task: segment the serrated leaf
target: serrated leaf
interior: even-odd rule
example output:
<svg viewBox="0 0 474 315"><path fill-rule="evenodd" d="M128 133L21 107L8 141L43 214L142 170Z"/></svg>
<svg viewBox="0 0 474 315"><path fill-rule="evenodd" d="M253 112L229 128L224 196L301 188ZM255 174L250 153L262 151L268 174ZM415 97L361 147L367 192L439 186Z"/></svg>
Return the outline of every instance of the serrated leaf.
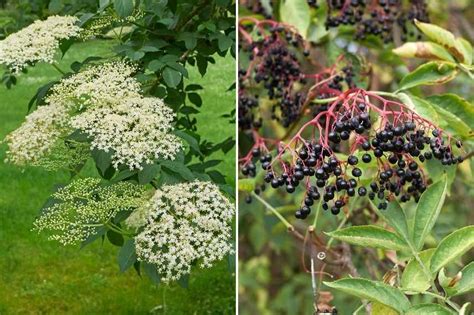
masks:
<svg viewBox="0 0 474 315"><path fill-rule="evenodd" d="M112 155L113 155L112 151L106 152L105 151L94 148L91 153L93 159L96 165L96 166L100 171L102 175L105 174L106 170L111 166L112 159Z"/></svg>
<svg viewBox="0 0 474 315"><path fill-rule="evenodd" d="M189 144L192 149L202 156L203 154L201 153L198 140L192 135L191 135L184 131L180 130L175 130L173 133L179 137L184 140Z"/></svg>
<svg viewBox="0 0 474 315"><path fill-rule="evenodd" d="M219 34L218 37L218 47L221 52L223 52L230 48L234 42L234 40L228 36L227 36L223 34Z"/></svg>
<svg viewBox="0 0 474 315"><path fill-rule="evenodd" d="M251 192L254 191L256 185L255 183L255 179L249 178L245 178L243 179L239 179L238 182L238 190L241 191Z"/></svg>
<svg viewBox="0 0 474 315"><path fill-rule="evenodd" d="M411 304L407 297L399 290L382 282L356 278L347 278L331 282L324 282L325 285L329 287L358 297L362 299L366 299L372 302L376 302L385 305L402 313L408 310Z"/></svg>
<svg viewBox="0 0 474 315"><path fill-rule="evenodd" d="M159 173L161 169L160 165L154 164L146 164L140 172L139 170L138 177L138 183L142 185L150 183Z"/></svg>
<svg viewBox="0 0 474 315"><path fill-rule="evenodd" d="M435 122L443 129L451 133L461 137L465 139L470 137L472 133L471 128L464 123L461 119L457 117L453 114L435 105L424 99L411 95L404 93L398 93L399 98L403 101L403 103L409 107L421 116L433 122Z"/></svg>
<svg viewBox="0 0 474 315"><path fill-rule="evenodd" d="M190 169L182 163L178 161L166 160L161 160L160 163L163 167L165 167L171 171L177 173L184 179L190 181L194 179L194 176Z"/></svg>
<svg viewBox="0 0 474 315"><path fill-rule="evenodd" d="M147 68L151 71L155 72L161 70L166 64L164 62L154 59L156 60L152 60L148 65Z"/></svg>
<svg viewBox="0 0 474 315"><path fill-rule="evenodd" d="M401 46L393 49L393 53L401 57L408 58L419 58L433 60L440 60L444 61L455 62L454 58L450 54L444 47L435 43L431 42L407 42Z"/></svg>
<svg viewBox="0 0 474 315"><path fill-rule="evenodd" d="M281 21L289 24L295 27L303 38L307 37L308 30L310 23L310 9L308 4L306 0L282 0L280 3L280 15Z"/></svg>
<svg viewBox="0 0 474 315"><path fill-rule="evenodd" d="M471 225L457 230L450 234L440 241L431 259L430 268L431 272L435 273L445 266L459 257L469 250L474 247L474 226Z"/></svg>
<svg viewBox="0 0 474 315"><path fill-rule="evenodd" d="M132 239L128 239L121 248L118 254L117 258L120 270L122 272L126 271L129 268L134 264L137 258L135 250L135 241Z"/></svg>
<svg viewBox="0 0 474 315"><path fill-rule="evenodd" d="M177 86L180 83L182 78L182 74L178 71L168 66L163 70L162 76L163 75L164 80L168 86L173 88Z"/></svg>
<svg viewBox="0 0 474 315"><path fill-rule="evenodd" d="M441 45L449 51L459 62L466 63L469 61L469 56L466 55L466 49L463 43L457 40L455 36L450 32L436 25L428 23L424 23L416 20L415 21L416 26L431 40ZM472 54L471 59L472 61Z"/></svg>
<svg viewBox="0 0 474 315"><path fill-rule="evenodd" d="M420 304L413 306L407 311L406 315L451 315L456 314L447 308L438 304L433 304L427 303L425 304Z"/></svg>
<svg viewBox="0 0 474 315"><path fill-rule="evenodd" d="M427 99L430 103L451 113L459 118L469 126L474 126L474 105L465 99L455 94L447 93L449 94L435 95L427 97Z"/></svg>
<svg viewBox="0 0 474 315"><path fill-rule="evenodd" d="M403 90L415 87L421 85L436 85L445 83L450 81L455 78L458 73L458 71L455 64L447 63L436 62L432 61L421 65L416 69L405 76L400 82L400 90Z"/></svg>
<svg viewBox="0 0 474 315"><path fill-rule="evenodd" d="M187 95L190 101L198 107L201 107L202 105L202 99L200 95L196 93L187 93Z"/></svg>
<svg viewBox="0 0 474 315"><path fill-rule="evenodd" d="M387 209L381 211L374 205L372 201L371 202L373 207L379 216L381 216L386 222L390 224L393 229L405 240L410 240L408 226L406 216L403 210L400 206L398 202L395 200L387 204L388 205Z"/></svg>
<svg viewBox="0 0 474 315"><path fill-rule="evenodd" d="M134 1L132 0L114 0L114 8L118 15L123 18L129 16L133 13L134 7Z"/></svg>
<svg viewBox="0 0 474 315"><path fill-rule="evenodd" d="M150 279L153 283L158 285L159 284L161 283L161 278L157 270L157 268L155 265L148 263L143 263L143 269L145 273Z"/></svg>
<svg viewBox="0 0 474 315"><path fill-rule="evenodd" d="M431 279L428 278L422 267L414 257L413 257L406 266L401 278L401 284L402 288L410 291L417 292L423 292L430 288L431 284ZM430 260L435 250L434 248L420 252L419 255L420 259L427 268L429 269Z"/></svg>
<svg viewBox="0 0 474 315"><path fill-rule="evenodd" d="M112 230L108 230L107 233L107 238L110 242L112 244L116 246L123 246L124 242L124 239L122 235Z"/></svg>
<svg viewBox="0 0 474 315"><path fill-rule="evenodd" d="M416 208L413 229L413 242L416 249L420 251L423 247L425 239L429 234L434 226L444 203L447 191L447 184L448 182L446 174L441 180L429 186L422 194Z"/></svg>
<svg viewBox="0 0 474 315"><path fill-rule="evenodd" d="M378 226L372 225L368 225L364 226L355 226L342 229L327 233L326 234L338 240L355 245L392 250L401 250L407 248L407 244L397 235Z"/></svg>

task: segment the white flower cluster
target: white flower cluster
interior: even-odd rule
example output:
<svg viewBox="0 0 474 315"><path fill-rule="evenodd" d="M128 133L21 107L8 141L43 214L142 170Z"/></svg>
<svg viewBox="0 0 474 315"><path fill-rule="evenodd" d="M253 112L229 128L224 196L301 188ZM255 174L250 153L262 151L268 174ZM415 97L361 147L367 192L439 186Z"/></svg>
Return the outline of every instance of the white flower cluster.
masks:
<svg viewBox="0 0 474 315"><path fill-rule="evenodd" d="M112 160L115 168L122 164L132 169L140 169L143 162L150 163L155 158L173 159L182 148L182 143L176 135L171 134L174 114L159 98L147 98L140 95L140 83L131 76L137 69L126 62L111 62L90 67L79 73L62 80L51 88L51 93L45 100L47 105L41 107L27 117L23 125L7 137L9 148L7 160L17 165L36 164L39 159L46 158L54 146L69 134L78 129L90 136L92 140L91 149L97 148L108 152L113 151Z"/></svg>
<svg viewBox="0 0 474 315"><path fill-rule="evenodd" d="M126 182L122 182L108 186L101 186L100 179L92 178L86 178L74 181L70 184L60 189L52 196L54 204L48 208L44 209L41 215L34 223L34 230L41 231L48 230L52 232L49 239L58 241L64 245L80 243L96 232L97 228L102 226L107 223L120 211L134 209L144 203L144 187L135 185Z"/></svg>
<svg viewBox="0 0 474 315"><path fill-rule="evenodd" d="M203 268L212 266L215 261L219 260L232 251L230 241L232 232L231 223L234 213L234 205L221 194L217 186L208 182L194 182L163 186L145 206L131 215L126 222L130 227L138 228L144 226L135 239L136 251L138 259L155 265L164 282L167 282L180 279L183 275L190 273L192 264L197 261Z"/></svg>
<svg viewBox="0 0 474 315"><path fill-rule="evenodd" d="M92 66L86 68L80 72L62 80L51 88L51 93L45 100L47 104L55 104L75 110L80 111L105 104L112 105L123 98L132 97L140 97L140 85L138 81L131 76L136 72L136 67L127 62L119 61L115 61Z"/></svg>
<svg viewBox="0 0 474 315"><path fill-rule="evenodd" d="M8 36L0 43L0 63L6 65L14 72L19 72L27 66L41 61L51 63L54 61L54 57L59 47L60 41L69 38L78 36L80 29L76 24L78 22L78 18L71 16L51 16L43 21L37 20L32 24L15 33Z"/></svg>
<svg viewBox="0 0 474 315"><path fill-rule="evenodd" d="M154 159L160 158L167 159L174 159L177 153L182 149L182 145L178 137L169 133L174 116L173 111L157 98L146 98L137 97L122 99L112 106L106 106L94 107L73 118L71 123L73 127L81 130L93 138L92 147L108 152L113 151L112 162L115 169L121 164L126 165L131 169L140 169L143 162L152 163Z"/></svg>
<svg viewBox="0 0 474 315"><path fill-rule="evenodd" d="M5 139L9 147L7 153L6 161L17 165L24 166L36 163L53 149L57 145L59 137L68 129L69 117L67 109L61 106L53 105L40 106L36 111L27 116L25 122L17 129L8 135Z"/></svg>

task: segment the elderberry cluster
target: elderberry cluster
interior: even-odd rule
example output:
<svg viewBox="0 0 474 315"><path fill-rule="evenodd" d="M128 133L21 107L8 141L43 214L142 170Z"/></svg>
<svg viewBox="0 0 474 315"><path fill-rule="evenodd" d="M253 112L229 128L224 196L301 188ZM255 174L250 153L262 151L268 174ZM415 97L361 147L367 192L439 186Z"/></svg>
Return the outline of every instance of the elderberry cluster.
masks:
<svg viewBox="0 0 474 315"><path fill-rule="evenodd" d="M287 127L298 118L306 97L304 93L296 91L294 87L296 83L306 84L306 80L302 72L300 63L297 54L298 49L302 50L303 55L308 56L309 52L303 48L303 39L300 35L287 30L281 26L276 26L268 29L268 34L261 34L261 39L253 41L251 44L241 47L242 51L249 53L249 57L252 69L251 74L242 68L239 72L239 88L241 92L254 84L262 87L271 102L273 102L272 109L272 119L279 121L285 127ZM243 110L249 109L246 100L239 101L239 105L241 105ZM240 129L246 129L249 124L241 124ZM291 47L295 48L294 52ZM247 116L250 118L251 114Z"/></svg>
<svg viewBox="0 0 474 315"><path fill-rule="evenodd" d="M327 0L329 10L328 17L326 21L326 28L334 28L343 25L354 25L356 29L355 39L364 39L369 35L374 35L380 37L385 43L389 43L393 41L396 27L400 28L401 38L402 41L406 41L408 36L415 37L415 29L413 26L410 31L408 22L412 22L416 19L425 22L429 22L426 4L424 0L410 0L406 7L403 0L379 0L375 1L359 0Z"/></svg>
<svg viewBox="0 0 474 315"><path fill-rule="evenodd" d="M462 157L455 155L449 143L445 143L440 130L427 127L415 119L394 122L387 122L371 138L367 134L372 125L365 103L359 103L355 110L340 113L327 134L327 142L305 141L296 153L297 158L291 163L282 158L283 152L277 152L275 159L270 153L262 155L259 149L252 150L253 157L258 159L243 166L242 175L255 177L257 170L257 163L261 162L261 167L265 172L264 181L275 189L282 188L289 194L294 193L299 185L306 191L302 205L295 213L296 218L305 219L311 212L311 207L321 199L323 210L330 210L332 214L337 215L352 196L358 195L362 197L366 196L374 202L378 209L385 210L390 200L397 198L404 203L412 199L417 203L428 183L419 164L431 159L438 159L443 166L462 162ZM359 148L360 154L351 153L346 160L340 160L330 147L348 140L352 135L356 135L357 146L351 152ZM363 173L361 165L376 161L377 172L369 184L362 185L360 179ZM461 147L461 142L457 141L456 146Z"/></svg>
<svg viewBox="0 0 474 315"><path fill-rule="evenodd" d="M254 109L258 107L258 95L252 96L246 95L243 93L239 94L238 101L238 118L239 126L242 130L246 130L254 128L258 129L261 125L261 119L256 119L254 116Z"/></svg>

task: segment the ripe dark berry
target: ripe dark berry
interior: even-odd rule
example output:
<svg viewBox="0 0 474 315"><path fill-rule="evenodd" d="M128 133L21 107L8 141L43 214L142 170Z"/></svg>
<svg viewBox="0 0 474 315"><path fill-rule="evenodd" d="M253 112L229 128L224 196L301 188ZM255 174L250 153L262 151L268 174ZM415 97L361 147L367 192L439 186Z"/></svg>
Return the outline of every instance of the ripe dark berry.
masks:
<svg viewBox="0 0 474 315"><path fill-rule="evenodd" d="M295 191L295 187L294 186L290 184L291 185L287 185L286 187L286 191L291 194L292 193Z"/></svg>
<svg viewBox="0 0 474 315"><path fill-rule="evenodd" d="M362 148L367 151L370 150L371 147L369 142L367 141L366 141L362 143Z"/></svg>
<svg viewBox="0 0 474 315"><path fill-rule="evenodd" d="M409 165L409 169L412 171L416 171L418 168L418 164L415 162L411 162Z"/></svg>
<svg viewBox="0 0 474 315"><path fill-rule="evenodd" d="M359 187L358 192L359 196L365 196L367 193L367 191L365 187Z"/></svg>
<svg viewBox="0 0 474 315"><path fill-rule="evenodd" d="M331 208L331 213L334 215L338 215L340 212L340 208L338 208L335 206Z"/></svg>
<svg viewBox="0 0 474 315"><path fill-rule="evenodd" d="M352 175L355 177L360 177L362 175L362 171L358 168L354 168L352 171Z"/></svg>
<svg viewBox="0 0 474 315"><path fill-rule="evenodd" d="M371 158L370 154L365 153L362 157L362 159L364 163L368 163L371 162L372 158Z"/></svg>
<svg viewBox="0 0 474 315"><path fill-rule="evenodd" d="M351 165L357 165L358 163L358 158L355 156L352 155L348 157L348 163Z"/></svg>

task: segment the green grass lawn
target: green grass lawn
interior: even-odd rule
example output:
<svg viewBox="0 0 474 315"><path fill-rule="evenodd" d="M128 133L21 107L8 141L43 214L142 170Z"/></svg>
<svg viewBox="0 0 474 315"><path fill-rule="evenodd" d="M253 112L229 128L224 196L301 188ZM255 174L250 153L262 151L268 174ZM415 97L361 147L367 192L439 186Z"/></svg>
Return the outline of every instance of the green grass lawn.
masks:
<svg viewBox="0 0 474 315"><path fill-rule="evenodd" d="M55 184L68 182L67 173L49 173L40 169L28 168L23 170L3 163L6 147L3 143L0 148L0 314L230 314L234 312L235 296L235 275L228 271L227 261L223 261L210 270L199 270L191 275L188 290L177 285L155 286L146 278L139 278L133 269L120 274L116 261L116 248L108 244L95 243L81 250L75 247L63 247L30 230L37 212L50 194ZM218 141L234 134L234 127L218 116L230 111L234 106L234 92L225 92L234 80L234 60L230 57L217 59L217 63L210 68L207 76L203 78L192 68L190 72L190 80L206 87L201 93L203 100L202 113L198 115L198 125L204 138L214 141ZM2 85L0 89L0 139L20 125L26 113L28 101L42 84L60 76L50 65L42 64L30 69L29 75L21 75L18 79L18 85L9 90ZM60 63L60 67L65 69L73 62L94 55L110 55L110 42L89 42L74 46ZM222 158L226 161L217 168L229 178L234 178L235 150L225 155L219 151L213 158Z"/></svg>

